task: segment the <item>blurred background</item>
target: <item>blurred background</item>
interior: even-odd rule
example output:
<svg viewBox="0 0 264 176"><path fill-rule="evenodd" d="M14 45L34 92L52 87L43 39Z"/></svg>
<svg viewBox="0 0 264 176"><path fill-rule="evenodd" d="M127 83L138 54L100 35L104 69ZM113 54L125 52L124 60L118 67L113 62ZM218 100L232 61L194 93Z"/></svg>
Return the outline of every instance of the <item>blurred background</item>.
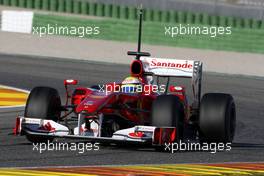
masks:
<svg viewBox="0 0 264 176"><path fill-rule="evenodd" d="M135 6L142 3L144 7L149 8L163 10L171 10L188 11L200 13L207 13L213 15L222 15L238 17L246 18L263 19L264 15L264 0L161 0L163 1L157 0L93 0L92 2L104 3L113 4L119 4L131 6Z"/></svg>
<svg viewBox="0 0 264 176"><path fill-rule="evenodd" d="M137 9L142 3L144 10L144 33L143 42L148 44L178 47L206 49L256 53L264 53L264 0L161 0L68 0L0 0L0 9L4 10L8 8L23 9L34 11L33 27L50 25L67 26L98 26L101 30L100 35L88 35L84 38L93 39L133 42L137 41ZM189 35L179 36L175 39L164 35L164 27L169 26L173 27L179 24L204 27L217 26L228 27L232 27L232 35L223 35L213 38L208 35Z"/></svg>

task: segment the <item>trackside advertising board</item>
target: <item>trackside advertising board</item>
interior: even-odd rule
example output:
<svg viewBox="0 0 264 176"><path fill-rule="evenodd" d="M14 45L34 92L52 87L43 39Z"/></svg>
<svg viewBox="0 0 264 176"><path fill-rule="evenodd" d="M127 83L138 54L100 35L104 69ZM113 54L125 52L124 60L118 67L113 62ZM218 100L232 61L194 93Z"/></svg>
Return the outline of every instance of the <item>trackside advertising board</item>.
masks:
<svg viewBox="0 0 264 176"><path fill-rule="evenodd" d="M12 32L27 33L31 33L32 29L33 17L33 12L27 11L14 11L4 10L0 15L1 16L2 16L0 20L1 22L1 30L3 31Z"/></svg>

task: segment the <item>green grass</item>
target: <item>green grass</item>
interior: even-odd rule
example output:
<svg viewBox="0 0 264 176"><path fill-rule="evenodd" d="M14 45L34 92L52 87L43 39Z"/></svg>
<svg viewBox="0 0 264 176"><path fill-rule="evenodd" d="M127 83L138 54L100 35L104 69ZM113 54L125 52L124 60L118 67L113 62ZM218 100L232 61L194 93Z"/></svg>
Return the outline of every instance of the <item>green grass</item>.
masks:
<svg viewBox="0 0 264 176"><path fill-rule="evenodd" d="M208 35L181 35L174 38L165 35L165 26L175 26L179 25L174 23L174 24L158 22L145 21L143 24L143 43L155 45L173 46L178 47L198 48L203 49L222 50L244 52L260 53L264 53L264 29L236 28L232 28L232 35L221 35L218 37L213 38ZM134 20L125 20L109 18L97 19L85 19L77 17L54 16L50 15L38 14L34 14L33 27L46 26L49 24L55 26L76 26L74 27L83 26L87 26L96 27L96 26L100 28L100 35L86 35L84 38L120 41L137 42L137 34L138 22ZM196 25L202 27L201 25Z"/></svg>

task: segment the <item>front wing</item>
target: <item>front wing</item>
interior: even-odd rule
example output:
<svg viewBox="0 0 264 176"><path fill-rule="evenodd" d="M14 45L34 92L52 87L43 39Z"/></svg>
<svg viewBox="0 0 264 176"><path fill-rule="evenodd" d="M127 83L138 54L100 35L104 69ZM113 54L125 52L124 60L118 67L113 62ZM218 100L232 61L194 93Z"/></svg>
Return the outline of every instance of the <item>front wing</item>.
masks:
<svg viewBox="0 0 264 176"><path fill-rule="evenodd" d="M58 123L51 120L46 120L19 116L16 119L16 125L14 129L14 135L32 135L35 137L47 137L56 138L75 139L84 140L88 142L94 142L114 144L131 144L149 146L160 146L166 143L172 143L176 138L176 128L172 127L166 127L160 128L152 126L137 126L130 128L119 130L114 133L111 137L100 137L99 127L95 125L88 131L84 129L84 124L79 127L77 126L74 130L73 134L70 133L70 129L64 125Z"/></svg>

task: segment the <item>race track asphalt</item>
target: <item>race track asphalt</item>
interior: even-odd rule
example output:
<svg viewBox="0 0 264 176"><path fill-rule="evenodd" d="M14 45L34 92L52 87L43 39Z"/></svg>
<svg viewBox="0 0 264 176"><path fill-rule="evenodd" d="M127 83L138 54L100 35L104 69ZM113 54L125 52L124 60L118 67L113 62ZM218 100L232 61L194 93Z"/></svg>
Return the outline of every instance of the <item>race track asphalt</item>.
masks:
<svg viewBox="0 0 264 176"><path fill-rule="evenodd" d="M14 127L15 117L19 114L23 114L24 111L0 112L0 167L20 167L51 166L71 166L94 165L116 165L139 164L184 163L205 163L228 162L253 162L264 161L264 97L264 78L226 75L221 75L213 73L205 73L203 81L203 92L220 92L231 93L234 97L237 108L237 129L235 139L235 143L230 152L218 152L215 154L208 152L178 152L173 154L169 153L156 152L150 149L120 148L109 146L100 147L100 151L88 151L84 153L79 153L75 151L47 151L41 154L37 151L33 151L33 146L22 136L17 137L12 135L12 128ZM29 90L36 86L50 86L58 89L61 95L64 95L63 79L68 78L72 78L80 80L80 85L86 86L113 81L121 80L128 75L129 65L108 64L85 61L55 59L53 58L38 58L23 56L14 56L0 55L0 84L16 87Z"/></svg>

